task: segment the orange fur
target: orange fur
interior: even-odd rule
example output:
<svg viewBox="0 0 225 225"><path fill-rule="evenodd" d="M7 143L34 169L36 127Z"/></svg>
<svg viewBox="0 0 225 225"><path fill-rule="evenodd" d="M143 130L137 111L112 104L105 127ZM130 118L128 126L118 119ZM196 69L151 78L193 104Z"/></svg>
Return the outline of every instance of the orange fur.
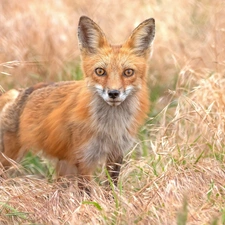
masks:
<svg viewBox="0 0 225 225"><path fill-rule="evenodd" d="M99 161L104 160L116 185L120 168L124 153L131 148L139 126L143 123L149 108L149 100L146 80L147 64L151 49L151 44L154 37L154 20L150 19L143 22L135 29L129 39L123 45L113 46L108 43L104 34L98 26L93 21L86 17L81 17L79 24L79 30L78 35L85 79L81 81L72 81L49 84L39 84L18 93L18 97L8 98L0 96L0 105L2 109L1 118L1 136L0 149L4 155L16 160L28 150L43 150L46 154L59 159L57 167L58 175L72 176L77 169L78 177L85 181L91 179L91 175ZM0 160L3 165L7 164L1 155ZM79 187L84 188L83 182L79 182Z"/></svg>

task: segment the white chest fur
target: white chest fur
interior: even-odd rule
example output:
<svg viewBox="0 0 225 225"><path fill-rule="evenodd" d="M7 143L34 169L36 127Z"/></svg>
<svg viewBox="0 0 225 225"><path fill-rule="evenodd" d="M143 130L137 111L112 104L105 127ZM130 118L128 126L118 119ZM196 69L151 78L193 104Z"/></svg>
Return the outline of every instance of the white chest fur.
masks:
<svg viewBox="0 0 225 225"><path fill-rule="evenodd" d="M138 103L137 99L133 96L129 96L121 105L117 106L110 106L102 99L100 97L95 99L91 104L91 106L93 125L92 129L95 130L95 134L88 143L85 147L83 158L86 162L92 164L93 162L97 162L102 159L104 159L108 156L111 158L115 158L119 155L123 154L132 147L134 142L134 138L130 135L129 131L133 122L135 122L134 119L135 112L138 110Z"/></svg>

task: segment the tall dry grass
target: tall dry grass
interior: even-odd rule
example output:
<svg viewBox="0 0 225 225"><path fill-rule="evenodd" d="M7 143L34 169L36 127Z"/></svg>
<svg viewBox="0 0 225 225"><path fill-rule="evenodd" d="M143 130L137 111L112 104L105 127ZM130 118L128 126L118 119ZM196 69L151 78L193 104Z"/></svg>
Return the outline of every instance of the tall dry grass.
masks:
<svg viewBox="0 0 225 225"><path fill-rule="evenodd" d="M190 224L225 224L225 191L224 152L225 61L225 2L221 0L214 1L206 0L188 0L172 2L168 0L118 1L86 1L58 0L41 1L34 0L21 2L2 0L0 4L0 78L0 85L5 89L30 85L39 81L49 80L74 79L79 72L79 54L76 35L78 19L84 14L92 18L100 25L112 42L122 42L139 22L153 16L156 20L156 38L149 73L149 84L151 91L152 106L150 117L141 132L141 141L126 158L121 172L119 189L109 192L101 185L99 179L105 179L104 173L97 173L97 178L93 185L93 194L91 198L80 196L75 185L71 184L70 188L64 189L57 183L52 183L34 176L30 176L23 172L1 181L0 192L0 224ZM134 157L135 149L140 149L141 155Z"/></svg>

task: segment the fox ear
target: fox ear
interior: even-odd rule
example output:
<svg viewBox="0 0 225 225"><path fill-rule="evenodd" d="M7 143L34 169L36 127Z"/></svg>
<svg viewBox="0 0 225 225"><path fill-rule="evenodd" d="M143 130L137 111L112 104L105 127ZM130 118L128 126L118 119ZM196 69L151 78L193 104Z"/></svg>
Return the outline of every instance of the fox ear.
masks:
<svg viewBox="0 0 225 225"><path fill-rule="evenodd" d="M91 53L96 53L98 49L102 47L107 44L107 41L105 36L100 27L93 21L89 18L85 16L81 16L83 17L80 17L78 28L78 34L79 46L81 51L86 50Z"/></svg>
<svg viewBox="0 0 225 225"><path fill-rule="evenodd" d="M132 49L138 55L145 55L145 54L150 52L152 43L154 39L155 35L155 20L152 18L150 18L141 23L138 27L136 27L129 38L125 44L127 46Z"/></svg>

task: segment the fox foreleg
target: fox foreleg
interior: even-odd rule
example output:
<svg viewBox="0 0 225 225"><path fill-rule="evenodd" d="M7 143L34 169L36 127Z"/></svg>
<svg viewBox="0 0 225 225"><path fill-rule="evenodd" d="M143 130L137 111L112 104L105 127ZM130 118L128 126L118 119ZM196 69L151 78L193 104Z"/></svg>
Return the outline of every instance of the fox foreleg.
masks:
<svg viewBox="0 0 225 225"><path fill-rule="evenodd" d="M107 160L106 167L111 179L112 179L113 184L116 186L117 186L121 167L123 160L123 155L120 155L115 158L113 157L108 157Z"/></svg>

